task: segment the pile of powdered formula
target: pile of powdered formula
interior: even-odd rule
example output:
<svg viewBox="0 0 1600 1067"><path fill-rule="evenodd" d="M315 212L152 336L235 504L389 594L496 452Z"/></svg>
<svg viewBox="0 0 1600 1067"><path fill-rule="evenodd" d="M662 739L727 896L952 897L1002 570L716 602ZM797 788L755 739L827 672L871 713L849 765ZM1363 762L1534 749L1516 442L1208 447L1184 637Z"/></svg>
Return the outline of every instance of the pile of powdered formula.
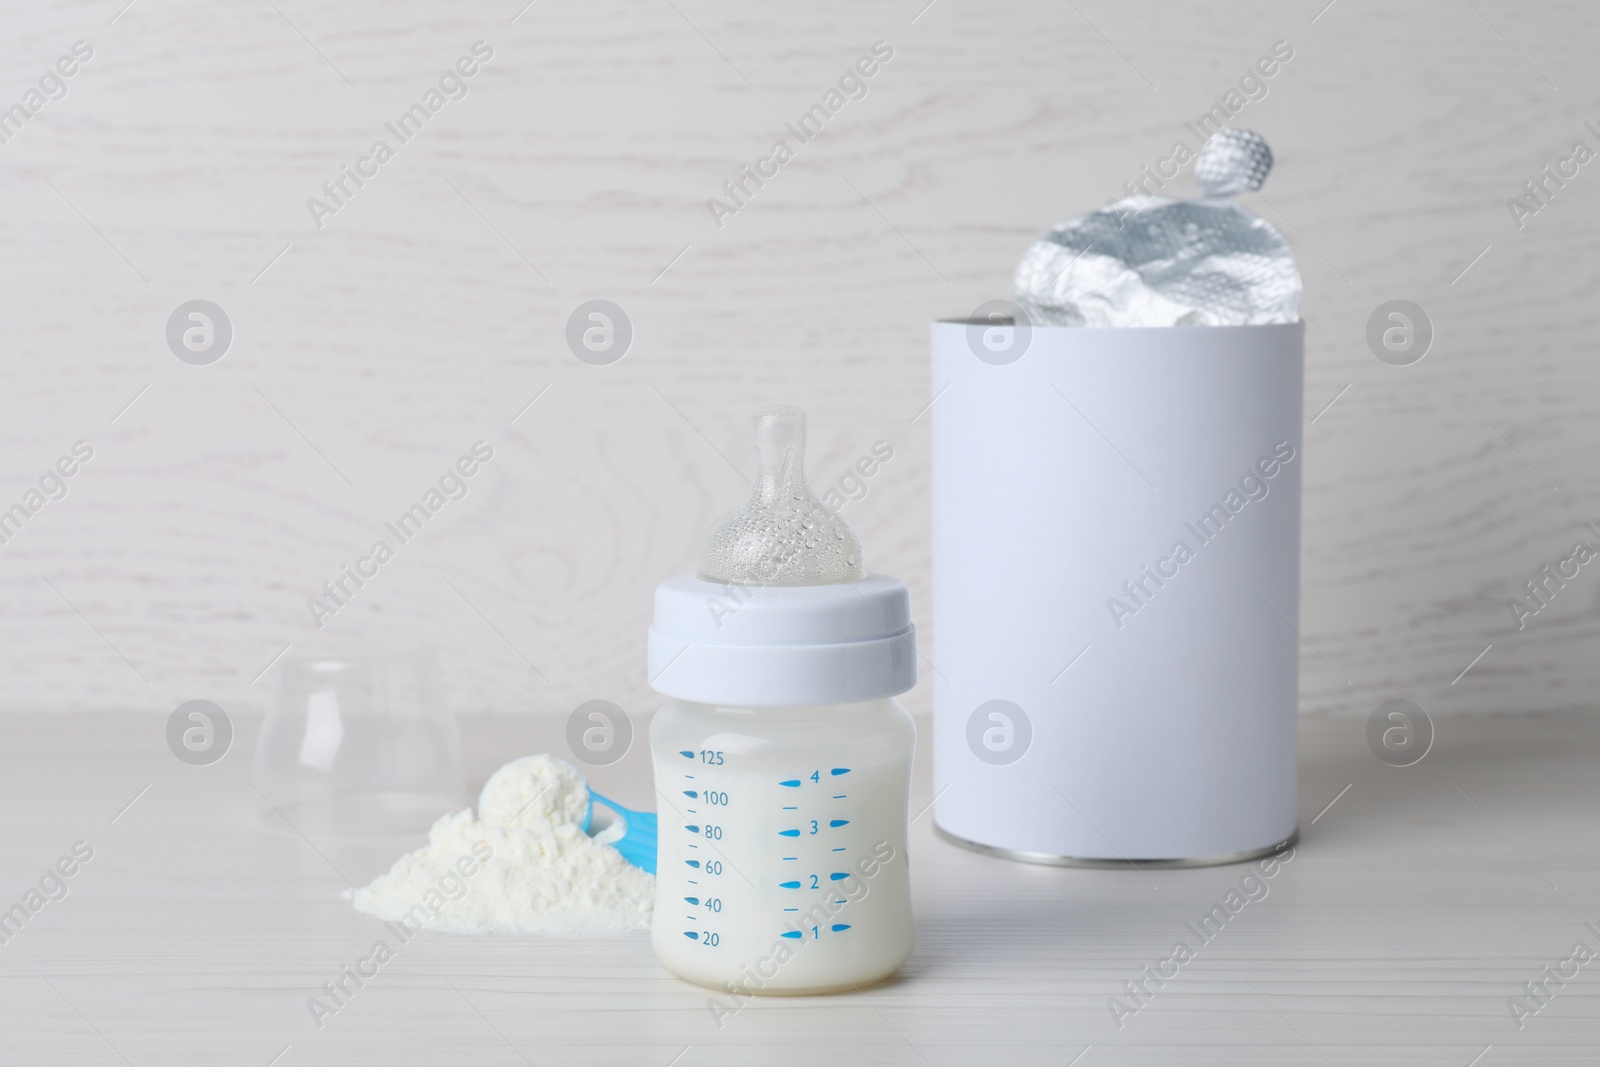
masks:
<svg viewBox="0 0 1600 1067"><path fill-rule="evenodd" d="M428 845L400 858L391 869L364 888L345 892L357 910L408 927L460 933L511 933L566 937L614 936L649 927L654 893L654 876L628 863L606 840L614 834L588 835L582 826L589 809L588 783L572 765L545 754L508 762L488 780L479 798L477 818L470 809L440 818L430 830Z"/></svg>

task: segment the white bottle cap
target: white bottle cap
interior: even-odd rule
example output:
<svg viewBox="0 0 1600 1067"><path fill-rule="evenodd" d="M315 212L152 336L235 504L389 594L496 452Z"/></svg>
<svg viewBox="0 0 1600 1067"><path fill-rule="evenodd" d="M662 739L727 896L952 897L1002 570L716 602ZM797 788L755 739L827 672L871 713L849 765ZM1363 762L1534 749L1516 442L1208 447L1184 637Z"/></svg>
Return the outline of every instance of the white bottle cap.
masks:
<svg viewBox="0 0 1600 1067"><path fill-rule="evenodd" d="M714 582L691 576L671 578L658 586L648 644L648 680L654 690L670 697L723 706L762 707L846 703L889 697L909 690L916 682L915 628L910 620L909 592L901 581L887 576L870 575L858 581L806 586L744 585Z"/></svg>

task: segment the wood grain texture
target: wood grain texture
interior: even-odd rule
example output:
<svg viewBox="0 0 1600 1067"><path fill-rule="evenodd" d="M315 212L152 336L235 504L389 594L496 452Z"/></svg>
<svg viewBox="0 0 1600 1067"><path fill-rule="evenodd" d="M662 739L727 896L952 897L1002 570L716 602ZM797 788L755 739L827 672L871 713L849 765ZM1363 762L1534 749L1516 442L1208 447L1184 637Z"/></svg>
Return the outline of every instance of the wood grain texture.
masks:
<svg viewBox="0 0 1600 1067"><path fill-rule="evenodd" d="M831 484L880 439L896 456L846 512L878 568L908 580L924 628L928 609L927 323L1004 295L1021 248L1045 225L1113 197L1279 39L1296 54L1237 120L1268 135L1279 166L1255 208L1285 229L1306 278L1308 420L1305 472L1303 707L1360 711L1404 695L1438 712L1587 707L1600 676L1595 579L1586 573L1520 632L1505 601L1600 518L1596 449L1596 168L1588 166L1518 231L1504 202L1600 117L1595 8L1577 3L1081 3L736 5L723 0L421 3L73 2L9 9L0 38L0 101L18 98L75 39L93 42L95 58L1 150L0 507L15 501L75 439L92 441L95 460L0 553L0 709L165 710L201 696L243 713L265 707L273 656L315 633L305 602L478 438L498 451L474 485L329 623L336 632L395 632L438 644L458 710L563 713L592 697L647 708L642 649L653 585L692 564L701 533L746 491L749 411L782 400L811 411L813 479ZM305 203L480 38L495 56L339 213L315 229ZM705 204L880 39L895 58L741 210L718 229ZM1438 332L1428 358L1406 369L1380 364L1363 341L1372 309L1397 296L1421 302ZM221 303L236 329L231 351L210 368L179 364L163 342L167 315L196 296ZM631 351L610 368L579 363L563 341L570 311L595 296L620 302L636 329Z"/></svg>
<svg viewBox="0 0 1600 1067"><path fill-rule="evenodd" d="M76 840L90 843L95 857L0 952L0 1062L20 1064L239 1064L434 1063L652 1065L849 1063L879 1065L1349 1065L1592 1064L1600 1047L1600 980L1589 963L1519 1030L1507 1002L1581 941L1597 946L1600 834L1595 823L1600 724L1581 712L1449 718L1424 761L1403 769L1380 763L1365 746L1363 716L1308 715L1302 737L1302 840L1293 858L1204 945L1187 930L1242 880L1249 869L1080 871L1026 866L977 855L936 838L924 813L909 836L918 947L898 979L854 995L757 1000L716 1026L705 991L672 978L655 962L646 937L597 943L422 933L317 1030L305 1002L385 932L338 897L348 879L364 883L413 842L316 842L256 825L250 771L256 724L242 718L233 751L211 767L181 765L166 749L158 721L144 715L15 716L0 754L0 903L11 904ZM476 716L462 723L473 791L500 762L530 751L566 752L553 716ZM1106 1005L1183 939L1196 956L1119 1029ZM628 804L650 803L646 751L638 744L621 763L591 771L596 787ZM913 813L930 801L925 744L913 777Z"/></svg>

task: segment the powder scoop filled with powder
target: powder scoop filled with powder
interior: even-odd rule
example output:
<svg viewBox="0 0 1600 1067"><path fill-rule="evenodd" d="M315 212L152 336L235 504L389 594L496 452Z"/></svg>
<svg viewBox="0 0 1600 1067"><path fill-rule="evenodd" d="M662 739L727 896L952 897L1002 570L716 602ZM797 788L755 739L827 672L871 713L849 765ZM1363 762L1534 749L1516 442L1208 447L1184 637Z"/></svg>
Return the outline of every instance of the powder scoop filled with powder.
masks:
<svg viewBox="0 0 1600 1067"><path fill-rule="evenodd" d="M357 910L410 927L460 933L512 933L564 937L614 936L650 927L655 878L624 860L615 849L585 832L582 823L590 808L587 781L571 764L544 754L510 762L489 778L480 797L476 819L470 809L440 818L430 830L427 846L401 857L389 871L361 889L345 892Z"/></svg>

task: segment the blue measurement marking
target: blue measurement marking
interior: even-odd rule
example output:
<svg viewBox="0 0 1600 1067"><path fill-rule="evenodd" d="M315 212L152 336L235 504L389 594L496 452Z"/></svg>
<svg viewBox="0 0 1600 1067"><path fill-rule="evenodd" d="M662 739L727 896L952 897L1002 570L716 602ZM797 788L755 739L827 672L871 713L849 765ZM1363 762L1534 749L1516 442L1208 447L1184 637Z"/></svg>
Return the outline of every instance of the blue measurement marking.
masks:
<svg viewBox="0 0 1600 1067"><path fill-rule="evenodd" d="M830 773L834 776L839 776L850 772L850 768L833 768Z"/></svg>
<svg viewBox="0 0 1600 1067"><path fill-rule="evenodd" d="M835 828L848 825L849 820L839 819L834 819L829 822L830 827Z"/></svg>
<svg viewBox="0 0 1600 1067"><path fill-rule="evenodd" d="M846 872L834 872L829 875L830 881L839 881L848 878L849 874Z"/></svg>
<svg viewBox="0 0 1600 1067"><path fill-rule="evenodd" d="M700 830L699 826L690 824L686 824L685 829L692 834L698 834Z"/></svg>
<svg viewBox="0 0 1600 1067"><path fill-rule="evenodd" d="M787 931L780 934L783 938L798 939L802 937L802 933L799 931Z"/></svg>
<svg viewBox="0 0 1600 1067"><path fill-rule="evenodd" d="M797 860L797 857L781 857L785 861L793 861Z"/></svg>
<svg viewBox="0 0 1600 1067"><path fill-rule="evenodd" d="M699 933L694 931L685 931L685 936L695 940L699 940Z"/></svg>
<svg viewBox="0 0 1600 1067"><path fill-rule="evenodd" d="M779 784L785 787L797 788L801 784L799 779L783 780Z"/></svg>
<svg viewBox="0 0 1600 1067"><path fill-rule="evenodd" d="M699 845L691 843L688 847L692 848L693 849L698 849Z"/></svg>
<svg viewBox="0 0 1600 1067"><path fill-rule="evenodd" d="M796 907L789 907L782 910L785 912L798 912L799 909Z"/></svg>
<svg viewBox="0 0 1600 1067"><path fill-rule="evenodd" d="M690 750L680 750L680 755L689 759L693 759L695 755L694 751Z"/></svg>
<svg viewBox="0 0 1600 1067"><path fill-rule="evenodd" d="M847 795L840 794L842 795L835 795L832 799L845 799Z"/></svg>
<svg viewBox="0 0 1600 1067"><path fill-rule="evenodd" d="M837 847L830 850L834 852L839 852L846 851L846 847L840 846L842 847Z"/></svg>
<svg viewBox="0 0 1600 1067"><path fill-rule="evenodd" d="M792 837L798 837L800 832L798 829L788 829L779 831L779 836Z"/></svg>
<svg viewBox="0 0 1600 1067"><path fill-rule="evenodd" d="M698 882L694 880L688 880L688 884L694 885L698 885Z"/></svg>
<svg viewBox="0 0 1600 1067"><path fill-rule="evenodd" d="M697 813L697 809L687 809L687 813Z"/></svg>
<svg viewBox="0 0 1600 1067"><path fill-rule="evenodd" d="M698 792L695 790L684 790L683 792L686 797L693 799L698 799Z"/></svg>
<svg viewBox="0 0 1600 1067"><path fill-rule="evenodd" d="M796 806L784 806L781 810L789 811L798 810Z"/></svg>
<svg viewBox="0 0 1600 1067"><path fill-rule="evenodd" d="M700 866L700 861L691 859L685 861L688 866L698 869Z"/></svg>
<svg viewBox="0 0 1600 1067"><path fill-rule="evenodd" d="M684 897L686 902L693 906L698 906L700 902L698 897Z"/></svg>
<svg viewBox="0 0 1600 1067"><path fill-rule="evenodd" d="M793 880L780 883L779 888L796 889L800 888L801 884L798 880Z"/></svg>
<svg viewBox="0 0 1600 1067"><path fill-rule="evenodd" d="M848 903L848 901L843 899L839 899L832 902L834 903L843 905Z"/></svg>
<svg viewBox="0 0 1600 1067"><path fill-rule="evenodd" d="M851 928L849 924L833 924L830 929L834 932L840 932Z"/></svg>

